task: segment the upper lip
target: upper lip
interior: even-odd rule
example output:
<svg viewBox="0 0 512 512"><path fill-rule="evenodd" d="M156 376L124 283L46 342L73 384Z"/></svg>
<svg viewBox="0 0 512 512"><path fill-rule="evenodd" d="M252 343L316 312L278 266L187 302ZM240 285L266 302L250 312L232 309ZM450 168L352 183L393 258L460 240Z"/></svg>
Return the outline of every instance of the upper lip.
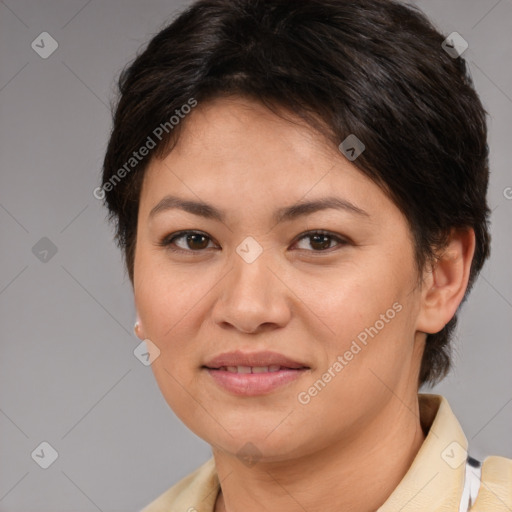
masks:
<svg viewBox="0 0 512 512"><path fill-rule="evenodd" d="M263 351L250 353L239 351L233 351L219 354L206 362L204 366L212 369L230 366L266 367L272 365L277 365L288 368L308 368L308 366L300 362L291 359L279 353L270 351Z"/></svg>

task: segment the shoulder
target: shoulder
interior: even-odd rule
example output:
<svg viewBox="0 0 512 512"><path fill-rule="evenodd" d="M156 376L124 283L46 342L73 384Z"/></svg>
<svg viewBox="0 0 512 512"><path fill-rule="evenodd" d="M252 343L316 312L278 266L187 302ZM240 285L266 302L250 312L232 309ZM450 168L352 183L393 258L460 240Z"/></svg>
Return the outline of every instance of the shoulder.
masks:
<svg viewBox="0 0 512 512"><path fill-rule="evenodd" d="M482 465L481 482L480 488L475 502L471 508L471 512L510 512L512 509L512 459L499 456L489 456L484 461Z"/></svg>
<svg viewBox="0 0 512 512"><path fill-rule="evenodd" d="M213 457L211 458L193 472L182 479L162 494L139 512L172 512L176 511L185 512L212 512L215 501L217 496L217 492L212 492L219 489L217 476Z"/></svg>

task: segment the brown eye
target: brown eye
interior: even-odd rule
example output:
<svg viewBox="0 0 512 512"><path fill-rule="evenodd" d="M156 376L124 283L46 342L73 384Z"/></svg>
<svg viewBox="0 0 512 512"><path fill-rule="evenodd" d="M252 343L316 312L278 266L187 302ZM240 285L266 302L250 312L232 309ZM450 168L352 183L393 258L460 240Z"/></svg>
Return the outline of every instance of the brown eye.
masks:
<svg viewBox="0 0 512 512"><path fill-rule="evenodd" d="M204 235L195 233L193 234L189 234L185 236L186 243L190 249L195 250L200 250L206 248L208 244L208 238Z"/></svg>
<svg viewBox="0 0 512 512"><path fill-rule="evenodd" d="M159 245L167 247L174 251L191 252L199 252L208 248L209 243L211 240L209 236L199 232L189 231L185 231L165 238Z"/></svg>
<svg viewBox="0 0 512 512"><path fill-rule="evenodd" d="M311 245L314 249L322 250L330 248L331 241L331 237L327 236L329 235L316 234L311 236L310 235Z"/></svg>
<svg viewBox="0 0 512 512"><path fill-rule="evenodd" d="M308 245L314 250L311 252L321 252L333 248L332 243L333 241L340 245L344 245L348 243L339 237L335 235L328 232L316 231L314 232L310 232L305 234L300 237L297 243L298 244L303 240L310 241L306 244ZM308 247L299 247L300 249L304 249L309 250Z"/></svg>

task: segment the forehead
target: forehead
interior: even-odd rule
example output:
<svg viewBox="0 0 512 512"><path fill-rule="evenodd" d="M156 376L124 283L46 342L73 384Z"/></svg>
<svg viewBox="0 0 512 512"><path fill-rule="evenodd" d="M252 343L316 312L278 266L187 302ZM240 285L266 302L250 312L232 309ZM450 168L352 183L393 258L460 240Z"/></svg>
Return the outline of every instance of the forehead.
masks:
<svg viewBox="0 0 512 512"><path fill-rule="evenodd" d="M333 154L338 155L335 147L297 115L280 107L274 112L259 102L243 97L234 96L216 98L200 104L183 120L182 131L176 146L173 150L178 155L182 153L203 155L210 159L223 158L241 159L244 154L255 158L254 165L269 162L269 151L274 157L278 154L289 157L293 157L294 161L310 161L312 157L316 159L322 154L327 158L332 158Z"/></svg>
<svg viewBox="0 0 512 512"><path fill-rule="evenodd" d="M273 208L297 201L335 195L349 199L356 206L366 204L373 211L383 210L393 206L382 190L342 155L338 148L301 119L286 113L284 118L256 102L242 98L220 98L197 106L185 119L177 144L163 159L152 159L146 172L142 197L146 214L167 193L193 199L200 199L229 208Z"/></svg>

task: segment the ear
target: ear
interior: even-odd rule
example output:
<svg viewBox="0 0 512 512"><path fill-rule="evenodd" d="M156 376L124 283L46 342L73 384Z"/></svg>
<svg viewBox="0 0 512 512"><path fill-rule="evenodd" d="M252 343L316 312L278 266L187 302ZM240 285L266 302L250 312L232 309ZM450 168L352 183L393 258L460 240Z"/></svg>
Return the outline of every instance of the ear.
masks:
<svg viewBox="0 0 512 512"><path fill-rule="evenodd" d="M434 265L425 271L422 287L420 310L418 315L416 328L418 331L432 334L441 331L454 315L464 296L468 283L471 265L475 248L475 234L472 228L453 229L451 233L449 243L438 255L438 259Z"/></svg>

